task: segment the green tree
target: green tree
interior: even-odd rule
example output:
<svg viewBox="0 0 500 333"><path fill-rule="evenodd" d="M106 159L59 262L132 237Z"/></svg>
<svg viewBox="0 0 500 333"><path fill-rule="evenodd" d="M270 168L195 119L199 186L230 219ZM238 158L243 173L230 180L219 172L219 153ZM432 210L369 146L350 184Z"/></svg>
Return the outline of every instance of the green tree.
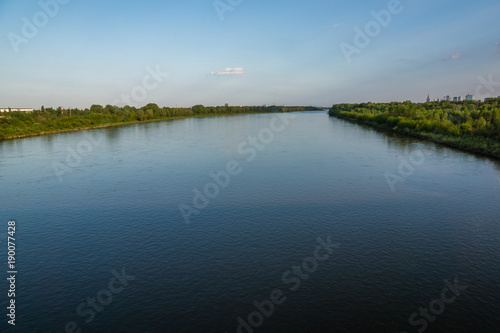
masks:
<svg viewBox="0 0 500 333"><path fill-rule="evenodd" d="M205 113L205 107L202 105L196 105L191 108L191 110L196 114L201 114Z"/></svg>
<svg viewBox="0 0 500 333"><path fill-rule="evenodd" d="M102 113L103 111L103 107L101 105L97 105L95 104L90 107L90 112L95 113Z"/></svg>

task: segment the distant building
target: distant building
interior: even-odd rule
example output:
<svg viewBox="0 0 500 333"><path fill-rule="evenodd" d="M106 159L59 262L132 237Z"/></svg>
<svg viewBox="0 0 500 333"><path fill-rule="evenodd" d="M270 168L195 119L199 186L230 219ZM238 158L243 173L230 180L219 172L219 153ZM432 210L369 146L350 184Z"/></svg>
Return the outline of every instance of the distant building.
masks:
<svg viewBox="0 0 500 333"><path fill-rule="evenodd" d="M426 101L428 104L430 101L430 97L428 94Z"/></svg>
<svg viewBox="0 0 500 333"><path fill-rule="evenodd" d="M229 105L228 103L225 103L225 104L226 109Z"/></svg>
<svg viewBox="0 0 500 333"><path fill-rule="evenodd" d="M453 97L453 101L458 101L459 100L458 97Z"/></svg>
<svg viewBox="0 0 500 333"><path fill-rule="evenodd" d="M473 95L469 94L467 94L465 99L468 101L472 101L473 99Z"/></svg>
<svg viewBox="0 0 500 333"><path fill-rule="evenodd" d="M449 95L447 95L443 97L443 101L451 101L451 99Z"/></svg>
<svg viewBox="0 0 500 333"><path fill-rule="evenodd" d="M32 108L0 108L0 112L2 112L17 111L22 112L32 112L35 110Z"/></svg>

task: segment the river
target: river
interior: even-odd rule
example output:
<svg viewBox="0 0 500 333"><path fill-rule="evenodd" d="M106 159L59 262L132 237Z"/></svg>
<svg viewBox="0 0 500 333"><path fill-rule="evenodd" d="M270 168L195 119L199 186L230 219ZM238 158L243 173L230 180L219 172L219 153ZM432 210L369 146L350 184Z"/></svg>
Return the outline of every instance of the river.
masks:
<svg viewBox="0 0 500 333"><path fill-rule="evenodd" d="M283 114L254 114L172 120L42 136L0 142L0 167L2 240L7 238L7 221L16 221L16 332L309 332L495 332L499 326L500 298L500 162L417 139L386 133L327 116L327 112L298 112ZM8 282L3 278L1 308L8 306ZM3 242L5 267L7 260L7 243ZM6 314L1 324L8 326Z"/></svg>

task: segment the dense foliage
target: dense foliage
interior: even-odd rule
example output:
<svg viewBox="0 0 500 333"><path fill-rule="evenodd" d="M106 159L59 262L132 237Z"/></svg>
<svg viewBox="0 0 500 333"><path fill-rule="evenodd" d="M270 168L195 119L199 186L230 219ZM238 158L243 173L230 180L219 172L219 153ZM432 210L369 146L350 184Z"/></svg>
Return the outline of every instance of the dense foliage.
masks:
<svg viewBox="0 0 500 333"><path fill-rule="evenodd" d="M89 109L79 110L81 109L44 108L31 112L6 112L0 113L0 139L47 133L52 132L104 126L123 123L138 122L196 116L247 113L274 112L283 112L310 109L301 107L262 106L229 106L207 107L200 105L196 105L191 108L180 108L160 107L155 104L149 104L140 108L128 106L120 107L108 105L104 107L100 105L92 105Z"/></svg>
<svg viewBox="0 0 500 333"><path fill-rule="evenodd" d="M396 132L412 135L442 143L455 147L500 158L500 98L494 98L484 102L476 101L467 101L455 102L447 101L424 103L413 103L409 101L405 102L379 103L344 104L333 105L329 112L330 116L334 116L381 128L389 129Z"/></svg>

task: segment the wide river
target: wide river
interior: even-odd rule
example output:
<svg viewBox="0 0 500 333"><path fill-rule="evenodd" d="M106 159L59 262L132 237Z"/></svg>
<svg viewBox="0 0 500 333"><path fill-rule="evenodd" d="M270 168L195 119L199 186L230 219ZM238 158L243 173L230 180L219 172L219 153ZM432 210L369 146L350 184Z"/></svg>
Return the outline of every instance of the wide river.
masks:
<svg viewBox="0 0 500 333"><path fill-rule="evenodd" d="M0 142L1 228L0 241L4 271L1 285L2 332L197 332L202 333L251 332L498 332L500 308L500 162L411 138L388 134L330 117L324 111L283 114L254 114L175 120L58 134ZM7 228L10 220L15 221L16 270L15 297L8 297ZM8 324L7 305L15 298L15 327Z"/></svg>

